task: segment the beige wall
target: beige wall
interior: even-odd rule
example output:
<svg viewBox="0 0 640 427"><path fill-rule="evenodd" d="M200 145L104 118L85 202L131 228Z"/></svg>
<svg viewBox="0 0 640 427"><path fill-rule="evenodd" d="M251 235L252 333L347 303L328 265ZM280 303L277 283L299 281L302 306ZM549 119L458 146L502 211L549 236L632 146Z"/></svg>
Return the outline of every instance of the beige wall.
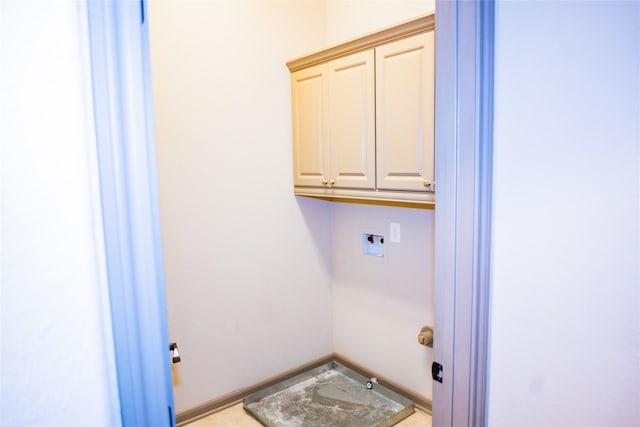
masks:
<svg viewBox="0 0 640 427"><path fill-rule="evenodd" d="M433 325L433 252L434 210L346 204L335 204L333 211L333 245L334 265L333 288L333 327L335 351L348 357L426 397L431 398L430 368L433 356L432 349L417 344L417 335L423 325ZM385 236L385 255L383 259L362 254L362 233L381 234ZM399 223L401 227L401 240L398 244L389 240L389 222Z"/></svg>
<svg viewBox="0 0 640 427"><path fill-rule="evenodd" d="M435 0L332 0L326 2L326 38L329 45L335 44L361 36L431 12L435 10Z"/></svg>
<svg viewBox="0 0 640 427"><path fill-rule="evenodd" d="M178 413L336 350L428 397L432 394L427 374L431 351L416 344L419 327L432 321L433 212L413 209L337 204L292 196L290 85L285 61L433 10L431 2L230 2L152 2L149 7L163 239L168 303L170 336L182 349L183 362L176 366L175 404ZM389 246L388 262L370 269L358 251L361 231L370 227L386 231L391 220L402 224L403 242Z"/></svg>
<svg viewBox="0 0 640 427"><path fill-rule="evenodd" d="M330 206L326 203L308 199L296 200L292 193L292 158L289 74L284 61L324 45L323 4L308 2L169 2L149 3L153 87L156 119L161 212L167 291L170 339L179 343L183 363L176 365L175 410L183 411L331 352Z"/></svg>

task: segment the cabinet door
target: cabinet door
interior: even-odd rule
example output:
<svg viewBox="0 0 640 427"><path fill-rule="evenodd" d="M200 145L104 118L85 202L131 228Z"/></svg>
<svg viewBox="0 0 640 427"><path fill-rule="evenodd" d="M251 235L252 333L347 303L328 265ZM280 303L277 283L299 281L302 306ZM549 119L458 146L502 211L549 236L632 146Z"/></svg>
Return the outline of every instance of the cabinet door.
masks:
<svg viewBox="0 0 640 427"><path fill-rule="evenodd" d="M373 49L330 61L328 65L329 101L328 121L329 159L329 186L341 188L375 188L375 112L374 51Z"/></svg>
<svg viewBox="0 0 640 427"><path fill-rule="evenodd" d="M377 189L396 190L433 191L434 165L434 31L395 42L376 48L376 107Z"/></svg>
<svg viewBox="0 0 640 427"><path fill-rule="evenodd" d="M327 181L328 169L327 165L328 157L325 134L327 86L326 77L326 63L295 72L291 74L292 96L292 114L294 170L294 186L323 186Z"/></svg>

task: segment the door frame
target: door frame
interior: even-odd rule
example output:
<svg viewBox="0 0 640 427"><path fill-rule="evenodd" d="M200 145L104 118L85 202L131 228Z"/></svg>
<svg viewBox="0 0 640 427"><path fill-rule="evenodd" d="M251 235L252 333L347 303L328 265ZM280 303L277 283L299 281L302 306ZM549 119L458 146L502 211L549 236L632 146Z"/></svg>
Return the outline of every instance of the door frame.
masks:
<svg viewBox="0 0 640 427"><path fill-rule="evenodd" d="M494 84L493 75L494 23L495 6L493 1L457 1L437 0L436 5L436 173L437 190L435 217L435 314L434 360L444 366L442 383L433 381L433 426L483 426L487 424L490 284L491 277L493 101Z"/></svg>
<svg viewBox="0 0 640 427"><path fill-rule="evenodd" d="M168 329L159 216L159 207L148 32L145 2L126 2L86 1L89 39L100 192L107 271L121 420L123 426L175 426L172 380L169 356Z"/></svg>
<svg viewBox="0 0 640 427"><path fill-rule="evenodd" d="M146 7L144 2L88 2L102 208L117 370L123 426L146 425L175 425L171 376L168 351L168 330L160 236L158 190L154 139ZM433 382L433 425L444 426L463 425L484 426L487 422L490 278L491 256L494 4L491 0L478 2L437 0L436 59L436 163L437 200L435 234L435 321L434 360L444 365L443 383Z"/></svg>

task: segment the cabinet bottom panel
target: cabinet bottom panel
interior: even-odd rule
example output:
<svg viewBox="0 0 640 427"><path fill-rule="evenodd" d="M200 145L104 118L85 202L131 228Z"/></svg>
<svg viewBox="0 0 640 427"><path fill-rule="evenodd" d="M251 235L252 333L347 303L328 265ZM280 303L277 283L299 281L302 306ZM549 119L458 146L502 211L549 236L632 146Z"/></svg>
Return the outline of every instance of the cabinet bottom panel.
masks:
<svg viewBox="0 0 640 427"><path fill-rule="evenodd" d="M346 189L331 189L308 187L294 187L294 195L320 198L328 200L347 201L351 200L357 202L370 202L378 204L396 204L394 203L417 205L423 205L422 207L433 208L435 205L435 192L422 192L392 191L370 190Z"/></svg>

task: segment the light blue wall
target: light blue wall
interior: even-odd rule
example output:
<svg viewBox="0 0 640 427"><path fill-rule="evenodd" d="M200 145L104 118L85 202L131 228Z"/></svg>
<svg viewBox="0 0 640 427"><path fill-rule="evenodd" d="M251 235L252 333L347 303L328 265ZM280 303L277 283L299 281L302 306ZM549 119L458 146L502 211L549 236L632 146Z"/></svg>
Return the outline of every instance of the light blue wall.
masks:
<svg viewBox="0 0 640 427"><path fill-rule="evenodd" d="M86 8L82 2L0 2L0 125L2 200L0 243L1 261L1 408L0 424L4 426L118 426L120 421L106 277L93 121Z"/></svg>
<svg viewBox="0 0 640 427"><path fill-rule="evenodd" d="M640 414L640 16L640 2L516 2L502 1L497 3L496 38L495 156L494 197L495 204L489 419L490 426L536 426L637 425Z"/></svg>

